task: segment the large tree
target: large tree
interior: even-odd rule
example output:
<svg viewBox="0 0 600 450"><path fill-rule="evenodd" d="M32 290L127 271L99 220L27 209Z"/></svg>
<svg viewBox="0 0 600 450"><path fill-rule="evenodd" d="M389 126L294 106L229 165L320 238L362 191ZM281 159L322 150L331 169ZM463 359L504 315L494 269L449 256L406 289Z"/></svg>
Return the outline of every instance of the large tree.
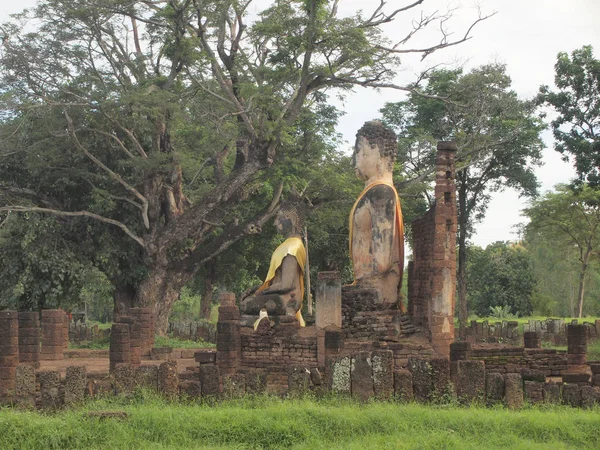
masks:
<svg viewBox="0 0 600 450"><path fill-rule="evenodd" d="M422 0L392 9L382 1L371 14L338 17L336 0L279 1L252 18L247 12L252 0L187 0L79 2L74 0L46 0L2 27L1 81L2 85L2 151L14 169L1 174L0 190L10 196L0 211L45 213L87 221L78 239L93 254L104 241L113 257L101 263L108 265L117 307L136 305L153 307L157 314L157 330L165 332L168 313L182 286L204 265L243 237L257 232L276 211L280 190L266 173L285 157L293 159L302 148L294 144L297 123L302 112L326 102L328 91L356 86L413 89L392 84L401 53L429 53L468 39L472 26L454 42L444 28L448 15L423 15L406 34L408 38L435 21L442 23L442 40L424 48L407 48L405 40L395 45L386 40L380 27L421 4ZM112 228L111 232L90 233L89 219ZM116 230L130 240L110 239ZM252 209L243 205L251 200Z"/></svg>
<svg viewBox="0 0 600 450"><path fill-rule="evenodd" d="M532 201L530 206L524 210L525 215L532 221L528 224L529 231L540 233L552 245L562 249L567 255L570 249L574 249L578 257L579 263L577 306L577 315L582 318L585 293L586 279L591 262L600 255L600 190L589 187L586 183L576 187L558 185L555 192L548 192L542 198Z"/></svg>
<svg viewBox="0 0 600 450"><path fill-rule="evenodd" d="M467 275L469 304L474 312L481 317L489 316L492 308L499 307L508 308L512 314L520 316L530 315L532 311L532 298L536 284L529 254L527 248L520 244L513 244L502 242L496 242L483 249L473 245L468 248L469 260Z"/></svg>
<svg viewBox="0 0 600 450"><path fill-rule="evenodd" d="M591 46L585 46L572 52L571 57L565 52L559 53L555 67L555 84L558 90L554 91L547 86L540 86L539 102L554 108L558 115L551 123L554 137L556 141L555 149L562 154L566 161L572 159L580 181L585 181L594 187L600 187L600 60L593 58L593 50Z"/></svg>
<svg viewBox="0 0 600 450"><path fill-rule="evenodd" d="M424 76L426 86L422 92L436 98L410 93L406 101L386 105L382 110L384 120L398 131L401 157L408 180L430 180L435 159L435 143L439 140L455 140L459 149L456 158L456 174L458 213L458 299L460 324L463 329L468 319L467 300L467 242L476 222L482 219L486 212L491 193L510 187L518 190L524 195L536 194L537 182L532 168L540 163L542 144L540 137L543 125L535 111L535 102L520 99L511 88L511 81L503 64L483 65L464 74L462 70L434 70Z"/></svg>

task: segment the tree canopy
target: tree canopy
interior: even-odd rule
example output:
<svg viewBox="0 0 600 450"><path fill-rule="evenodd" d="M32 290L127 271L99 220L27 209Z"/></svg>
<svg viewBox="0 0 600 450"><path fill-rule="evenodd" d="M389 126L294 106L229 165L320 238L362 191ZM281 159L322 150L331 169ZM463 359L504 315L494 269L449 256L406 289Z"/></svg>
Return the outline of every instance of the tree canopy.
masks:
<svg viewBox="0 0 600 450"><path fill-rule="evenodd" d="M475 246L469 246L468 279L468 300L473 312L482 317L488 317L492 308L499 307L508 308L513 315L524 316L530 315L532 311L532 298L536 285L529 254L524 245L499 242L488 245L485 249Z"/></svg>
<svg viewBox="0 0 600 450"><path fill-rule="evenodd" d="M527 227L533 232L541 231L545 239L553 245L566 251L572 248L576 251L579 262L579 288L577 298L577 309L578 317L582 317L586 278L588 269L592 260L597 259L600 254L600 191L585 184L575 188L564 185L558 185L555 192L548 192L542 198L531 201L531 205L524 210L524 214L531 220Z"/></svg>
<svg viewBox="0 0 600 450"><path fill-rule="evenodd" d="M75 258L99 268L113 284L117 308L130 305L151 306L156 310L158 330L165 330L169 310L181 289L201 268L246 236L256 235L277 211L279 197L288 191L290 178L301 164L321 162L324 155L312 139L323 121L330 123L333 112L327 103L328 94L358 86L412 90L416 87L393 84L400 54L417 53L425 55L468 39L471 28L454 42L444 35L442 40L421 49L387 41L381 27L422 2L394 8L383 2L370 13L339 17L336 0L278 1L256 15L248 14L252 1L198 1L194 0L81 2L73 0L45 0L2 26L3 45L0 57L2 166L0 185L3 201L0 212L53 214L60 225L68 220L71 225L62 237L78 251ZM417 19L407 37L435 23L444 24L449 15L434 13Z"/></svg>
<svg viewBox="0 0 600 450"><path fill-rule="evenodd" d="M510 187L519 190L522 195L534 195L538 187L533 168L540 163L543 144L539 135L545 126L535 111L536 106L533 101L520 99L511 88L511 81L503 64L488 64L464 74L461 69L451 70L433 70L424 76L426 85L422 90L425 95L411 93L406 101L386 105L382 110L384 121L395 128L399 136L400 153L407 179L428 181L433 173L436 150L435 143L440 140L455 140L458 146L456 175L458 210L458 294L460 324L466 325L467 317L467 241L473 230L474 224L483 218L486 212L491 193Z"/></svg>
<svg viewBox="0 0 600 450"><path fill-rule="evenodd" d="M591 46L585 46L572 52L571 56L564 52L559 53L555 67L555 83L557 90L553 90L546 86L541 86L538 98L541 103L551 106L559 115L551 122L554 137L556 141L555 148L568 162L572 157L580 182L586 182L591 186L600 187L600 60L593 58L593 50Z"/></svg>

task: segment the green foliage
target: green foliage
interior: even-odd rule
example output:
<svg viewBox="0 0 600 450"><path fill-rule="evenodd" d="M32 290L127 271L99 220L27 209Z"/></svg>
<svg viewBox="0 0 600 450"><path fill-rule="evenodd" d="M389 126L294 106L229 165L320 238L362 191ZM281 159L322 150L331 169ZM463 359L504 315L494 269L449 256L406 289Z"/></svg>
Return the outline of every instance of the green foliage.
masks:
<svg viewBox="0 0 600 450"><path fill-rule="evenodd" d="M496 319L501 320L511 319L515 317L511 312L510 306L506 305L503 306L499 305L497 306L490 306L489 317Z"/></svg>
<svg viewBox="0 0 600 450"><path fill-rule="evenodd" d="M531 300L535 287L535 281L528 251L523 245L497 242L488 246L484 249L474 246L469 247L469 265L467 269L468 297L470 309L480 316L486 316L492 311L502 313L510 313L515 315L524 316L531 314L532 310Z"/></svg>
<svg viewBox="0 0 600 450"><path fill-rule="evenodd" d="M526 229L527 237L549 256L546 261L540 261L539 268L554 263L557 269L562 269L572 281L564 284L567 286L577 286L576 294L570 293L564 297L571 298L571 308L574 302L577 306L577 313L580 317L584 312L586 294L585 289L587 280L591 278L593 282L592 286L597 286L598 272L598 258L600 250L600 190L583 183L576 187L564 185L558 185L555 192L549 192L539 199L530 202L530 206L524 210L524 214L531 220ZM553 276L560 277L560 272L556 269ZM585 309L589 313L593 310ZM592 306L597 307L597 302Z"/></svg>
<svg viewBox="0 0 600 450"><path fill-rule="evenodd" d="M0 252L3 256L0 260L0 307L27 310L62 308L69 310L81 303L81 295L93 296L93 291L101 297L105 288L102 280L98 278L98 272L91 264L79 261L76 247L66 240L61 225L56 218L34 214L20 216L14 215L5 222L6 226L0 229Z"/></svg>
<svg viewBox="0 0 600 450"><path fill-rule="evenodd" d="M511 80L503 64L488 64L463 73L462 69L450 70L433 70L425 76L426 86L419 92L411 92L406 101L386 104L381 111L385 122L395 128L399 137L399 152L405 179L420 180L420 190L429 203L436 201L430 192L434 171L437 141L455 141L458 147L456 158L456 181L458 209L458 311L462 321L467 319L466 275L468 255L466 251L468 239L473 233L475 224L485 216L491 194L511 186L527 196L536 195L537 183L533 168L540 164L543 145L540 135L545 126L536 114L534 101L520 99L511 88Z"/></svg>
<svg viewBox="0 0 600 450"><path fill-rule="evenodd" d="M597 409L583 410L562 406L531 408L515 411L477 407L436 407L429 405L382 403L359 404L346 400L332 399L318 402L305 400L283 401L275 397L247 399L215 405L179 404L167 402L156 397L139 394L134 398L115 397L87 404L83 409L63 411L50 415L6 409L0 411L3 432L0 436L0 447L6 448L50 449L100 448L189 448L316 449L463 448L467 449L492 448L597 448L600 444L597 428ZM90 418L86 415L89 410L123 410L130 415L124 420Z"/></svg>
<svg viewBox="0 0 600 450"><path fill-rule="evenodd" d="M179 298L173 305L169 319L170 322L177 322L198 320L200 309L200 296L192 294L190 288L184 287L181 291Z"/></svg>
<svg viewBox="0 0 600 450"><path fill-rule="evenodd" d="M294 184L300 189L311 182L309 197L338 202L340 209L348 208L348 193L358 186L356 179L349 183L348 170L336 171L343 158L334 151L339 139L334 130L339 112L328 104L328 95L345 93L355 86L378 88L394 79L401 59L386 39L381 25L392 22L399 12L389 5L375 6L372 13L338 16L336 2L321 0L290 0L258 5L238 1L170 2L44 0L0 27L4 38L0 62L0 179L1 211L38 208L61 217L63 239L71 245L70 254L51 263L52 273L74 279L65 285L28 274L21 286L12 279L6 288L49 305L63 294L52 290L74 286L66 297L75 299L80 290L76 285L74 264L103 272L104 279L94 276L102 286L83 295L93 298L100 318L108 280L121 304L130 301L151 305L159 312L159 324L164 327L171 303L184 285L206 298L223 287L238 292L260 280L277 238L270 230L253 245L242 241L257 222L264 226L265 212L279 183L284 182L286 195ZM316 255L334 254L325 264L347 271L348 259L339 240L325 237L346 234L339 213L333 206L313 223ZM12 251L6 265L18 267L18 255ZM422 54L454 44L445 41ZM67 218L63 213L86 213Z"/></svg>
<svg viewBox="0 0 600 450"><path fill-rule="evenodd" d="M178 338L174 338L166 336L160 336L156 335L155 340L154 347L159 348L165 347L176 348L212 348L216 346L214 344L200 340L201 341L186 340Z"/></svg>
<svg viewBox="0 0 600 450"><path fill-rule="evenodd" d="M586 182L593 186L600 186L600 61L594 58L592 46L587 45L573 51L570 58L566 52L559 52L555 66L555 84L558 90L554 91L547 86L541 86L538 101L542 104L552 106L559 116L552 121L553 134L556 141L555 149L562 154L566 162L572 158L580 181Z"/></svg>

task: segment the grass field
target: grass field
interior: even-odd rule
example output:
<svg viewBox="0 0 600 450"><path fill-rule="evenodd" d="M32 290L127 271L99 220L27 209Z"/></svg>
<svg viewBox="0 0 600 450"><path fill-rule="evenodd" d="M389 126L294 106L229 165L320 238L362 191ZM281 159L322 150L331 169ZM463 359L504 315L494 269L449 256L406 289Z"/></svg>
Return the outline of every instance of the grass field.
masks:
<svg viewBox="0 0 600 450"><path fill-rule="evenodd" d="M364 405L342 400L313 401L309 400L284 401L274 398L247 399L236 403L225 403L218 406L171 404L152 397L133 400L122 399L93 402L80 409L49 415L4 409L0 411L0 449L166 449L200 448L221 449L348 449L458 448L462 449L517 448L530 449L600 448L600 410L579 410L566 407L532 408L516 411L497 408L480 408L437 407L412 404L374 403ZM87 418L87 410L125 410L130 415L126 420Z"/></svg>

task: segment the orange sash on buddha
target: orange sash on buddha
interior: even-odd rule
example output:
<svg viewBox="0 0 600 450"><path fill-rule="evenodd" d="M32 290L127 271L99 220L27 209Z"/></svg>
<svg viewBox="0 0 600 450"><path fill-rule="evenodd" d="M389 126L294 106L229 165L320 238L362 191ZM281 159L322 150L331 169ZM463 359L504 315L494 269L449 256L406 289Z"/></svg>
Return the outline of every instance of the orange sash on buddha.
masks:
<svg viewBox="0 0 600 450"><path fill-rule="evenodd" d="M366 187L359 196L351 210L349 218L349 243L350 257L352 258L353 226L353 218L358 204L367 192L374 187L380 185L386 185L393 189L396 201L395 228L395 232L398 240L399 256L399 264L400 286L402 282L404 262L404 230L402 214L400 202L397 192L393 184L385 181L375 181ZM356 280L352 283L355 284Z"/></svg>

